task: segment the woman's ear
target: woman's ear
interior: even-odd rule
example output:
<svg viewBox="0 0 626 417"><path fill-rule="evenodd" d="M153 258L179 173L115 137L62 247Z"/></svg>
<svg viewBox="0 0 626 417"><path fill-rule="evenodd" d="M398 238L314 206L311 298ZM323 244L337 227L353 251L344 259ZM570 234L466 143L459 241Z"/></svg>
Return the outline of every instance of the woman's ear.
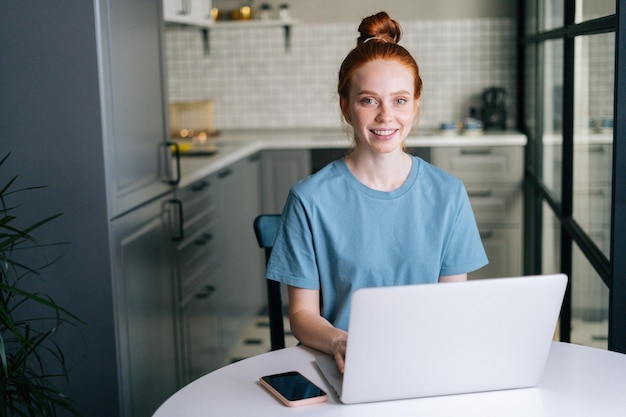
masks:
<svg viewBox="0 0 626 417"><path fill-rule="evenodd" d="M340 108L343 116L347 123L351 125L349 106L346 100L342 97L340 97Z"/></svg>
<svg viewBox="0 0 626 417"><path fill-rule="evenodd" d="M421 100L417 99L415 101L415 108L414 117L412 125L413 130L414 129L418 126L420 117L420 101Z"/></svg>

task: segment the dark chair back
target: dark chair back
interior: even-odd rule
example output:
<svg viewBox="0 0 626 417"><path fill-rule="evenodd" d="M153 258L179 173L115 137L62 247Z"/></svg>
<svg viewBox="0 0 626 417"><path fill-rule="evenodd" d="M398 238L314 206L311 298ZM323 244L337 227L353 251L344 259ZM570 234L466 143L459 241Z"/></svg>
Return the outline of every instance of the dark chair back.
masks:
<svg viewBox="0 0 626 417"><path fill-rule="evenodd" d="M283 310L280 283L272 280L266 279L270 333L271 350L277 350L285 347L285 336L283 318ZM254 229L259 247L265 249L266 264L269 259L276 235L281 219L281 215L277 214L267 214L258 216L254 221Z"/></svg>

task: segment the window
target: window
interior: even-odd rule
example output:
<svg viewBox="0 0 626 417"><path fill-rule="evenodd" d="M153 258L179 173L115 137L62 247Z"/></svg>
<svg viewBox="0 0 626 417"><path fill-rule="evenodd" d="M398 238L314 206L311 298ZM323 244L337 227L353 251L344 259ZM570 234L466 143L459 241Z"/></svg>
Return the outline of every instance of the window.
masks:
<svg viewBox="0 0 626 417"><path fill-rule="evenodd" d="M614 71L615 37L613 33L587 36L580 36L575 39L574 82L574 112L573 193L573 218L584 230L608 259L610 248L609 242L610 232L613 131Z"/></svg>
<svg viewBox="0 0 626 417"><path fill-rule="evenodd" d="M626 65L617 66L615 62L626 64L625 48L616 48L619 41L626 44L626 11L617 6L617 0L522 0L524 13L520 18L520 86L523 93L519 105L521 129L528 135L525 217L525 272L529 274L564 272L570 277L570 286L561 316L559 333L561 340L626 352L626 257L611 254L626 253L626 214L618 215L626 201L626 131L626 92L621 90L626 90ZM616 41L616 33L621 33L622 39Z"/></svg>
<svg viewBox="0 0 626 417"><path fill-rule="evenodd" d="M577 23L615 14L616 10L616 4L615 0L576 0L576 15L575 20Z"/></svg>

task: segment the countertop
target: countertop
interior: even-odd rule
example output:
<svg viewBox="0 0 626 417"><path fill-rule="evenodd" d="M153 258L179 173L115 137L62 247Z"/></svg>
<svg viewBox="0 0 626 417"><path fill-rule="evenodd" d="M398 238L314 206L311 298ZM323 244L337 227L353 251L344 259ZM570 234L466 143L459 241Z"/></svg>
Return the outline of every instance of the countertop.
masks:
<svg viewBox="0 0 626 417"><path fill-rule="evenodd" d="M337 129L282 129L278 130L237 130L220 132L216 139L217 151L214 155L181 155L181 180L178 186L182 188L215 172L219 171L240 160L263 150L294 149L347 148L352 146L348 133ZM526 136L516 131L489 131L479 134L443 134L437 131L421 131L409 136L406 141L406 147L449 147L472 146L524 146L527 141Z"/></svg>

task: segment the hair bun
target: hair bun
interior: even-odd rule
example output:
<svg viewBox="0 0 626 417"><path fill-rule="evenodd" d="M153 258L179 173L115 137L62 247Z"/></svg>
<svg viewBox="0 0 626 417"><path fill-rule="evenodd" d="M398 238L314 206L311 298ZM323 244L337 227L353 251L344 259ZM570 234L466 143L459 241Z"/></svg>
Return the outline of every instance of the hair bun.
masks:
<svg viewBox="0 0 626 417"><path fill-rule="evenodd" d="M357 46L365 43L369 41L375 41L391 43L398 43L401 38L402 34L401 26L384 11L363 19L358 29L360 36L357 40Z"/></svg>

